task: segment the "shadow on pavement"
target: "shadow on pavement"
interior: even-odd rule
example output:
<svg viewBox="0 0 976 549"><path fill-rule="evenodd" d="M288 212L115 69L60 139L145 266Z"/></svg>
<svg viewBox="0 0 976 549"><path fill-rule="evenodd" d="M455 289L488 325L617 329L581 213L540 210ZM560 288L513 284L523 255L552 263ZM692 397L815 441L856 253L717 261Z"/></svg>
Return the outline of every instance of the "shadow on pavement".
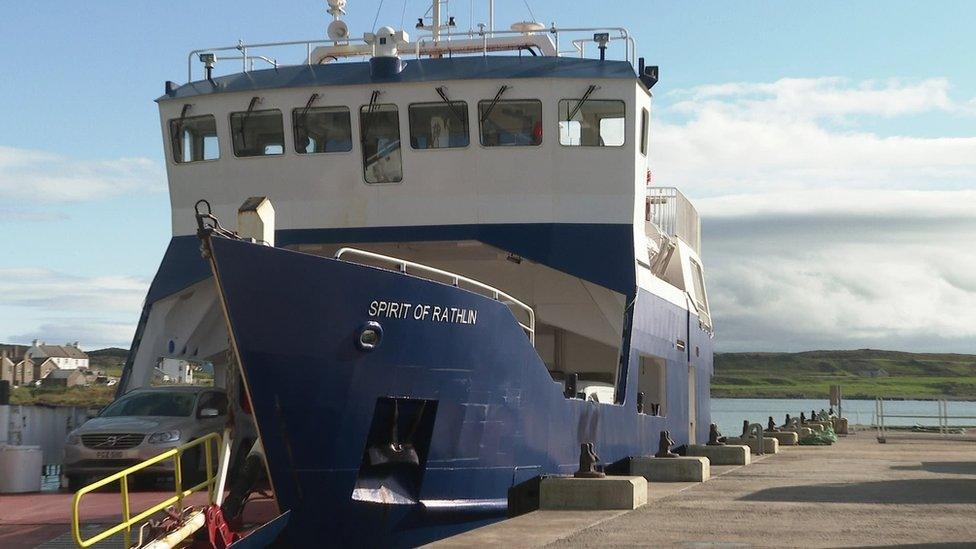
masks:
<svg viewBox="0 0 976 549"><path fill-rule="evenodd" d="M966 543L955 541L946 541L941 543L907 543L903 545L857 545L862 549L874 549L893 548L897 547L899 549L922 549L926 547L937 547L947 549L964 548L970 548L974 545L970 542Z"/></svg>
<svg viewBox="0 0 976 549"><path fill-rule="evenodd" d="M766 489L739 498L744 501L843 503L887 504L939 504L976 503L976 479L939 479L914 479L837 484L790 486Z"/></svg>
<svg viewBox="0 0 976 549"><path fill-rule="evenodd" d="M967 462L923 462L919 465L909 466L893 466L890 468L894 470L915 471L925 471L933 473L950 474L967 474L976 475L976 461L971 461Z"/></svg>

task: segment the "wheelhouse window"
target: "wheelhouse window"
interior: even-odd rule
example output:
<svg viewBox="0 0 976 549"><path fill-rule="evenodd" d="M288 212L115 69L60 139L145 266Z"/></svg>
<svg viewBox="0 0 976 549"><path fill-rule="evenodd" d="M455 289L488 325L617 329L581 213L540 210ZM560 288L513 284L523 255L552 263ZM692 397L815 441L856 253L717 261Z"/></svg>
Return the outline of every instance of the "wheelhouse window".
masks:
<svg viewBox="0 0 976 549"><path fill-rule="evenodd" d="M215 160L219 158L219 149L215 117L211 115L198 116L174 119L169 121L173 155L175 163L184 163L208 160Z"/></svg>
<svg viewBox="0 0 976 549"><path fill-rule="evenodd" d="M642 155L646 156L647 152L648 134L648 130L649 114L647 109L642 109L641 115L640 146L640 151Z"/></svg>
<svg viewBox="0 0 976 549"><path fill-rule="evenodd" d="M292 111L296 153L301 154L347 152L352 149L352 139L350 110L346 107L320 107L316 108L299 108Z"/></svg>
<svg viewBox="0 0 976 549"><path fill-rule="evenodd" d="M615 147L623 146L625 141L625 103L618 100L564 99L559 101L559 137L561 145L572 146Z"/></svg>
<svg viewBox="0 0 976 549"><path fill-rule="evenodd" d="M276 109L256 110L231 113L230 118L235 157L272 156L284 154L284 134L281 110Z"/></svg>
<svg viewBox="0 0 976 549"><path fill-rule="evenodd" d="M536 146L541 144L543 134L541 101L535 100L484 100L479 102L480 136L480 143L485 146Z"/></svg>
<svg viewBox="0 0 976 549"><path fill-rule="evenodd" d="M466 147L469 145L469 130L467 108L466 102L460 101L417 104L410 105L408 110L411 147L415 149L432 149Z"/></svg>
<svg viewBox="0 0 976 549"><path fill-rule="evenodd" d="M398 112L396 105L390 104L373 104L360 107L360 125L364 172L364 177L367 183L387 183L400 182L402 178L402 168L400 136Z"/></svg>

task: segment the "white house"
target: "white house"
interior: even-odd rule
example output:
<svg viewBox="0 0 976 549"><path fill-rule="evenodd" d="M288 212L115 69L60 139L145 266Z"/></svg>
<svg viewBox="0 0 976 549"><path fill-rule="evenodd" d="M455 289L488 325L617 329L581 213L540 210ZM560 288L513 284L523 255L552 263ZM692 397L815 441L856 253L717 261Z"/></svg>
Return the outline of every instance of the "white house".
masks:
<svg viewBox="0 0 976 549"><path fill-rule="evenodd" d="M193 375L194 366L189 361L173 358L162 358L159 362L157 369L163 377L163 381L184 384L193 384L194 380Z"/></svg>
<svg viewBox="0 0 976 549"><path fill-rule="evenodd" d="M79 348L77 341L63 345L48 345L35 339L25 353L25 358L29 359L39 364L44 362L50 360L60 369L68 369L89 368L89 360L88 355Z"/></svg>

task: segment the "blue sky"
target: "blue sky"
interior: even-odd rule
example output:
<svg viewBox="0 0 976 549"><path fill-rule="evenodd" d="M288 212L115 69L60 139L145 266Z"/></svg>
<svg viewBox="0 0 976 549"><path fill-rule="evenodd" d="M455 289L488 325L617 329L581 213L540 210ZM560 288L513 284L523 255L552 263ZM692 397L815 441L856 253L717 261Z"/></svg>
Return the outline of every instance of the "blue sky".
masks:
<svg viewBox="0 0 976 549"><path fill-rule="evenodd" d="M698 201L705 218L705 257L721 349L729 350L867 346L976 352L976 317L976 259L964 244L976 234L972 213L976 153L975 2L616 2L600 3L535 1L528 4L539 20L569 26L624 25L635 35L640 55L661 68L652 127L652 157L658 184L678 185ZM0 28L4 65L0 87L0 342L82 339L83 346L128 345L142 297L169 239L168 204L155 99L162 93L164 80L185 81L186 52L197 47L322 37L329 19L322 1L283 2L40 2L7 4ZM406 23L408 32L426 4L390 1L380 11L377 25ZM346 19L355 35L370 29L379 3L351 0ZM524 2L497 1L496 26L531 18ZM471 3L455 2L451 8L460 28L468 28ZM486 2L475 2L476 21L486 20ZM809 303L810 287L821 297Z"/></svg>

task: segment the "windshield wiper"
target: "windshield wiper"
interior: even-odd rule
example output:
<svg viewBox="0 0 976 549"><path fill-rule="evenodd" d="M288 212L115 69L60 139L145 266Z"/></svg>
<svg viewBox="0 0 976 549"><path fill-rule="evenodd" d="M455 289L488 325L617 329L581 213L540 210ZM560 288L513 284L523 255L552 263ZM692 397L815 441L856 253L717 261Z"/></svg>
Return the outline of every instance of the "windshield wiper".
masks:
<svg viewBox="0 0 976 549"><path fill-rule="evenodd" d="M462 116L462 113L459 111L454 103L450 101L446 94L445 89L443 86L435 88L435 90L441 98L458 120L460 122L464 124L465 120Z"/></svg>
<svg viewBox="0 0 976 549"><path fill-rule="evenodd" d="M575 116L582 107L584 103L588 100L590 96L599 86L594 85L590 85L580 100L579 100L570 113L568 113L567 122L572 121Z"/></svg>
<svg viewBox="0 0 976 549"><path fill-rule="evenodd" d="M502 85L498 91L485 111L480 117L480 122L483 123L485 122L498 102L501 96L510 86Z"/></svg>
<svg viewBox="0 0 976 549"><path fill-rule="evenodd" d="M259 102L260 98L256 96L251 99L248 108L243 117L241 121L240 126L239 132L241 140L241 146L246 149L246 139L245 128L248 120L251 115L256 104Z"/></svg>
<svg viewBox="0 0 976 549"><path fill-rule="evenodd" d="M363 121L361 135L361 143L365 146L371 122L371 116L374 110L378 97L382 93L378 90L374 90L371 95L369 103L367 107L366 115L367 115Z"/></svg>
<svg viewBox="0 0 976 549"><path fill-rule="evenodd" d="M173 150L178 154L181 161L186 161L183 157L183 128L186 116L191 107L189 103L183 105L180 116L172 133L171 137Z"/></svg>
<svg viewBox="0 0 976 549"><path fill-rule="evenodd" d="M308 112L314 102L318 99L319 95L318 93L313 93L310 97L300 115L298 119L298 125L303 127Z"/></svg>

